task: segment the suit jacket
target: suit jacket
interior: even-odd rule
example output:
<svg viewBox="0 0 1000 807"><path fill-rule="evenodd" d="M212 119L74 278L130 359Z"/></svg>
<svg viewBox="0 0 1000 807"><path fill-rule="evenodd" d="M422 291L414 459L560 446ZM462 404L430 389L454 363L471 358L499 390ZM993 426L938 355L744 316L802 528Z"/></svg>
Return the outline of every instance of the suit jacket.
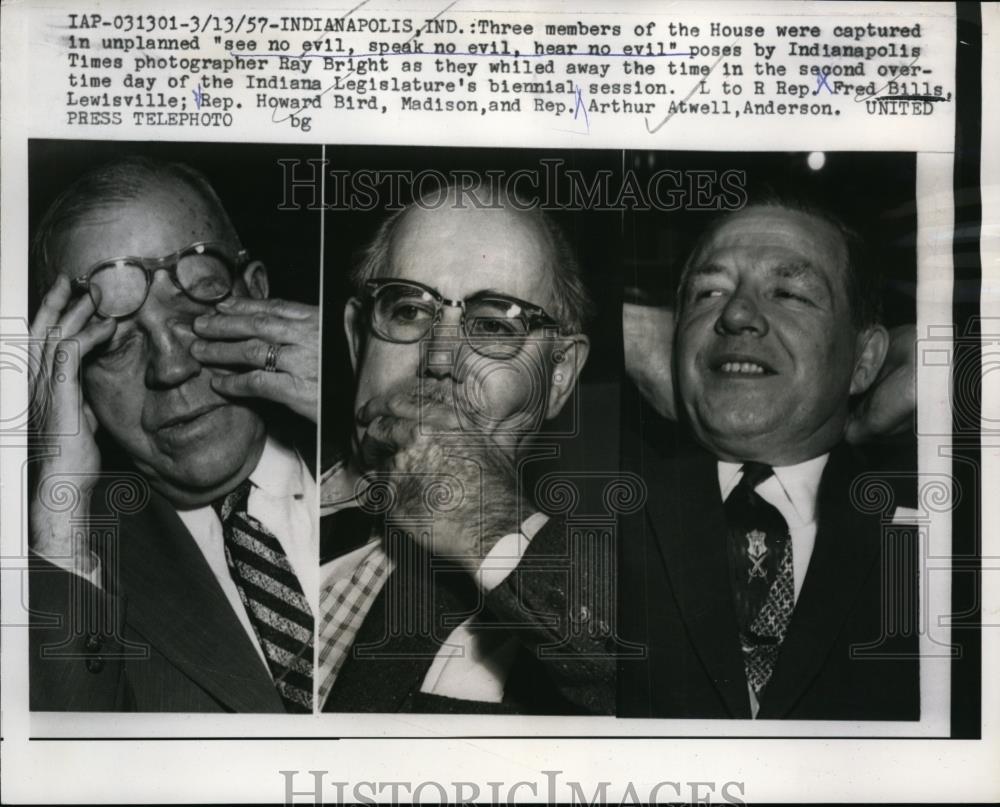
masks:
<svg viewBox="0 0 1000 807"><path fill-rule="evenodd" d="M866 512L852 499L851 486L863 468L848 446L839 446L832 452L821 481L818 497L816 541L806 576L771 679L763 695L758 718L919 720L919 667L917 658L916 529L890 525L882 512ZM624 638L647 645L647 656L640 661L622 660L619 669L619 716L690 718L751 718L750 706L727 567L726 544L727 527L718 484L716 459L701 451L673 458L663 448L645 445L639 466L651 493L646 508L638 514L623 543L622 613ZM893 619L882 619L889 608Z"/></svg>
<svg viewBox="0 0 1000 807"><path fill-rule="evenodd" d="M536 714L608 714L613 713L615 664L609 651L610 629L601 619L598 604L607 600L614 583L601 574L576 574L571 584L577 552L570 550L571 538L563 521L552 518L533 538L516 571L483 598L466 570L433 565L427 555L412 552L394 568L363 623L323 709L328 712L402 712ZM517 650L507 678L502 703L485 703L420 693L421 684L435 656L450 632L474 612L517 639Z"/></svg>
<svg viewBox="0 0 1000 807"><path fill-rule="evenodd" d="M30 706L35 710L178 712L283 712L284 708L268 672L194 540L174 510L162 497L152 491L146 507L106 522L95 512L90 529L104 529L102 559L103 589L34 556L31 560L29 579L32 622L30 633Z"/></svg>

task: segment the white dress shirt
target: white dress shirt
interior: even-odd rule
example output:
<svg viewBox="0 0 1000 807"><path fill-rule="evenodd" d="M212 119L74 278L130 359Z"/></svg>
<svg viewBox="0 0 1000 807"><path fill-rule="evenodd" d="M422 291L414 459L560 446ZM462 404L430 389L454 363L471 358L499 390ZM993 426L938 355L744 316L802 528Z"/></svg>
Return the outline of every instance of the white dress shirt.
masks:
<svg viewBox="0 0 1000 807"><path fill-rule="evenodd" d="M308 601L314 615L318 612L319 556L319 538L316 511L317 486L305 463L295 451L268 437L261 458L249 478L253 485L249 495L247 509L249 515L259 521L280 543ZM221 521L211 505L195 509L178 511L178 515L191 534L245 630L267 668L267 662L226 561Z"/></svg>

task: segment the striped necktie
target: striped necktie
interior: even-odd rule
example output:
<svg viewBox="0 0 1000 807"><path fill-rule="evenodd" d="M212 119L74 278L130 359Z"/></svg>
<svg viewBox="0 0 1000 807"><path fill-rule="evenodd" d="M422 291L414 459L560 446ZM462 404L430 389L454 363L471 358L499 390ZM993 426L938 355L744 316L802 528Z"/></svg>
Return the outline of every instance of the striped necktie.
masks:
<svg viewBox="0 0 1000 807"><path fill-rule="evenodd" d="M221 500L213 503L222 523L227 565L265 656L277 690L288 712L311 713L313 702L313 642L314 620L308 601L280 543L258 520L248 514L247 507L252 482L248 479Z"/></svg>

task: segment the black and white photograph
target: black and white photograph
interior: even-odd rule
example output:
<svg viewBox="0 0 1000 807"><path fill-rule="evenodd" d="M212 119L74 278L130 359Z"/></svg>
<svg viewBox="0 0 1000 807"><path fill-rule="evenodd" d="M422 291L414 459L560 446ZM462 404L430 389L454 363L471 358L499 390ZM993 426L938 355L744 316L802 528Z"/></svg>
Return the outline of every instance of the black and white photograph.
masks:
<svg viewBox="0 0 1000 807"><path fill-rule="evenodd" d="M621 217L607 193L621 182L620 166L604 152L511 150L329 148L327 241L339 248L327 254L324 323L324 443L341 449L321 485L324 619L319 634L319 695L324 711L614 715L614 634L617 515L642 493L619 475L617 420L621 356L620 317ZM579 202L583 187L602 191L591 207Z"/></svg>
<svg viewBox="0 0 1000 807"><path fill-rule="evenodd" d="M455 2L367 0L306 6L168 1L157 7L26 0L3 5L0 136L0 757L3 804L256 803L991 803L1000 799L997 458L998 249L1000 116L989 90L1000 78L1000 3L766 2Z"/></svg>
<svg viewBox="0 0 1000 807"><path fill-rule="evenodd" d="M620 665L620 715L636 717L832 720L919 720L918 528L906 520L917 517L915 158L905 154L667 154L637 155L654 166L699 167L708 177L723 169L741 179L737 204L709 213L691 210L635 220L633 274L624 314L626 364L636 393L624 411L623 430L635 423L625 454L627 466L664 495L651 499L623 542L622 623L626 636L649 649L646 658ZM890 498L878 510L871 505L875 489Z"/></svg>
<svg viewBox="0 0 1000 807"><path fill-rule="evenodd" d="M319 336L317 212L294 216L276 211L273 148L36 141L31 144L33 366L32 401L36 418L28 472L30 480L31 708L38 710L170 712L311 712L317 576L316 453Z"/></svg>

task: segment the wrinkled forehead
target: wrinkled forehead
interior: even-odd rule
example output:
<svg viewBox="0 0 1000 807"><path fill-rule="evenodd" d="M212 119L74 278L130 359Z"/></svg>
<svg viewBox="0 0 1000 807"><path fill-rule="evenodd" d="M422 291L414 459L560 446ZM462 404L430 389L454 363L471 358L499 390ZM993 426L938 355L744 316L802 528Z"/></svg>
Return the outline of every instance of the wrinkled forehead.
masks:
<svg viewBox="0 0 1000 807"><path fill-rule="evenodd" d="M843 237L834 225L810 213L773 206L761 206L747 209L731 215L698 247L688 271L709 265L749 272L767 272L779 264L808 266L827 277L832 288L846 289L847 249Z"/></svg>
<svg viewBox="0 0 1000 807"><path fill-rule="evenodd" d="M232 241L234 237L215 209L193 189L180 182L163 182L140 191L135 198L96 203L92 208L76 216L53 238L48 259L58 271L71 277L79 276L101 261L113 258L130 256L155 258L170 254L198 241Z"/></svg>
<svg viewBox="0 0 1000 807"><path fill-rule="evenodd" d="M435 288L447 298L461 299L486 289L516 297L547 307L552 303L552 260L550 241L537 218L521 211L494 207L474 208L468 199L461 208L451 200L436 209L413 208L405 213L395 229L389 247L387 266L389 276L418 281Z"/></svg>

